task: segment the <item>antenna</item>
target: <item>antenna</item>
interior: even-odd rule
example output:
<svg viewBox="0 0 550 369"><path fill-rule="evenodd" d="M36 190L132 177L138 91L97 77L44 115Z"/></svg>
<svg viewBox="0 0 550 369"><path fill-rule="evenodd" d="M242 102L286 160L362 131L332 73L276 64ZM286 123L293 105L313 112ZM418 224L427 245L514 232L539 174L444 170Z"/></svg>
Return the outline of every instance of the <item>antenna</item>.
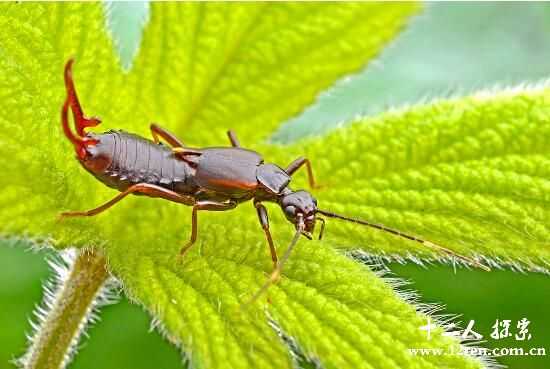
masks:
<svg viewBox="0 0 550 369"><path fill-rule="evenodd" d="M287 249L282 257L278 262L277 265L264 285L251 297L247 303L241 305L241 309L244 305L248 305L253 303L266 292L271 285L276 282L281 274L282 269L284 265L288 259L300 236L303 232L304 228L303 222L304 221L300 222L297 230Z"/></svg>
<svg viewBox="0 0 550 369"><path fill-rule="evenodd" d="M469 257L461 255L449 249L427 240L423 239L417 237L383 225L355 218L345 216L328 211L317 209L316 212L325 215L326 217L335 218L363 225L387 232L403 238L417 242L427 247L447 254L455 257L465 262L470 263L486 271L490 271L490 268Z"/></svg>

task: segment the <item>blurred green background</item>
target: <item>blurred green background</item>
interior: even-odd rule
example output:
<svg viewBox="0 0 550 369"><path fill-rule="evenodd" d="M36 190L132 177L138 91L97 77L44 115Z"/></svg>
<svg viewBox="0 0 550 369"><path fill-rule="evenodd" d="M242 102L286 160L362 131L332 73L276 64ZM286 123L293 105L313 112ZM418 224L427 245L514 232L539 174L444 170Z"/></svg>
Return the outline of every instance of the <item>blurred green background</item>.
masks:
<svg viewBox="0 0 550 369"><path fill-rule="evenodd" d="M550 77L550 4L546 3L427 3L423 12L412 20L409 27L364 71L341 80L300 116L288 121L273 137L274 141L286 142L310 134L317 134L358 114L375 114L389 107L429 100L433 98L462 95L474 90L537 82ZM390 268L395 275L413 281L406 289L414 289L421 295L421 302L443 303L446 307L441 313L462 314L461 321L475 320L474 330L484 335L484 347L546 347L547 356L502 357L498 362L514 369L550 368L550 284L548 275L531 273L525 274L505 270L488 273L437 265L425 268L412 264L391 264ZM101 309L101 323L89 328L90 339L85 339L71 368L181 368L180 354L155 331L149 331L150 320L140 307L123 298L120 303ZM23 244L0 244L0 368L9 367L8 361L24 353L26 333L30 332L29 317L42 296L42 283L49 278L50 272L44 258L46 252L32 252ZM147 3L108 3L107 21L125 66L129 67L140 38L142 25L147 19ZM512 338L496 340L489 337L494 320L511 319L513 324L524 316L530 321L529 330L533 338L523 343Z"/></svg>

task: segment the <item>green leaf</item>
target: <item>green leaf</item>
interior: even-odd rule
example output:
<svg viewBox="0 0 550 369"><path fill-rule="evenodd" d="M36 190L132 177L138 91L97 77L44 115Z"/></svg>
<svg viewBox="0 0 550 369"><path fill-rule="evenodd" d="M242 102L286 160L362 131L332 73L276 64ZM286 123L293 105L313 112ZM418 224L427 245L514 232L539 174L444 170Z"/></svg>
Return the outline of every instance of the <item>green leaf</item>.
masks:
<svg viewBox="0 0 550 369"><path fill-rule="evenodd" d="M404 22L417 8L415 4L345 3L281 3L262 2L239 5L227 3L152 4L151 22L145 32L141 50L126 83L126 89L138 95L128 105L133 122L136 116L142 116L138 123L143 128L141 121L156 120L177 128L185 140L195 145L218 144L228 128L237 129L245 144L253 144L266 137L284 120L300 112L322 90L346 73L358 70L389 41Z"/></svg>
<svg viewBox="0 0 550 369"><path fill-rule="evenodd" d="M122 278L135 293L134 297L152 308L153 314L161 319L175 341L181 340L194 365L208 367L242 367L273 368L290 367L288 353L266 322L266 313L288 334L295 338L307 357L318 359L327 368L357 367L390 368L438 368L442 367L479 368L481 364L464 356L438 356L412 357L408 352L408 348L429 347L458 352L460 348L456 340L443 336L439 327L429 341L419 327L426 324L425 317L403 301L384 281L363 266L316 242L301 242L285 269L285 277L269 291L270 303L265 313L254 306L243 312L238 311L239 303L248 298L264 281L263 272L269 271L270 263L264 242L253 232L246 235L223 234L219 221L206 227L219 232L202 236L201 255L191 254L183 269L174 262L173 248L162 239L165 250L157 249L134 259L113 257L114 269L123 269ZM234 217L223 220L227 227L236 227L247 209L241 209ZM245 246L238 248L219 249L211 246L222 243L228 236L231 243L239 242ZM289 238L277 231L279 243L287 243Z"/></svg>
<svg viewBox="0 0 550 369"><path fill-rule="evenodd" d="M283 119L299 112L317 93L340 76L364 65L397 30L414 8L413 4L186 4L155 4L135 68L125 76L113 55L113 45L103 29L102 8L97 4L69 4L51 5L2 4L0 15L0 98L0 156L6 158L0 198L0 232L5 235L48 239L58 247L97 245L105 250L112 272L123 281L125 292L148 310L165 327L170 340L178 343L194 366L209 368L289 368L293 362L288 348L268 322L268 318L294 338L307 357L316 359L327 368L357 367L378 368L480 368L481 363L465 355L411 356L406 349L430 347L458 351L460 343L436 329L430 341L418 327L425 324L425 315L418 312L372 271L335 250L333 241L300 241L280 282L269 290L270 304L256 304L241 312L238 306L262 285L271 267L267 246L252 206L244 205L229 213L200 213L199 242L180 266L175 255L189 235L190 209L170 203L135 197L122 202L107 213L94 218L54 221L60 210L93 208L116 194L85 173L72 158L74 152L59 128L59 110L64 97L62 67L68 56L76 56L74 74L85 112L102 117L104 128L119 128L145 134L150 120L178 129L182 139L198 145L227 142L221 130L231 124L243 140L283 165L299 152L300 146L283 147L258 144ZM356 156L344 158L343 148L351 150L364 142L353 130L367 128L348 128L326 140L350 135L346 146L323 146L323 140L302 149L323 153L323 160L314 166L322 182L328 184L335 167L342 168ZM279 253L283 253L293 231L275 206L270 213ZM357 174L343 174L335 178L335 187L318 191L321 201L346 202L336 196L337 184L360 182ZM390 124L383 124L390 140L400 140ZM331 237L338 237L340 226L330 225ZM364 236L356 238L356 248L363 247ZM354 212L353 204L338 205ZM422 109L413 109L410 115L420 114Z"/></svg>
<svg viewBox="0 0 550 369"><path fill-rule="evenodd" d="M319 180L325 187L318 195L320 207L381 223L428 239L450 248L460 254L487 258L490 263L513 265L519 268L546 269L550 258L550 232L546 221L550 216L550 93L545 84L538 87L497 92L480 93L472 97L435 102L427 105L392 111L375 118L362 118L344 129L336 130L325 137L302 141L278 151L275 157L289 159L289 151L296 155L305 153L313 161ZM397 257L418 256L442 257L417 243L375 230L328 220L327 242L345 250L361 249L370 253L385 254Z"/></svg>
<svg viewBox="0 0 550 369"><path fill-rule="evenodd" d="M68 160L73 152L59 128L59 115L64 96L62 70L64 62L71 56L79 60L79 93L86 98L87 111L92 111L99 105L107 107L116 100L122 79L121 69L113 52L110 39L104 31L102 7L98 5L80 4L1 4L0 25L3 31L0 35L0 122L2 129L0 136L0 154L3 159L3 170L10 175L2 176L3 191L0 201L2 224L1 232L25 234L29 236L44 238L61 228L55 223L55 215L67 202L76 197L69 189L68 179L80 177L80 169ZM81 198L91 189L74 188ZM101 117L107 120L113 119L107 112ZM77 228L68 228L68 233L74 234ZM99 74L110 78L96 78Z"/></svg>

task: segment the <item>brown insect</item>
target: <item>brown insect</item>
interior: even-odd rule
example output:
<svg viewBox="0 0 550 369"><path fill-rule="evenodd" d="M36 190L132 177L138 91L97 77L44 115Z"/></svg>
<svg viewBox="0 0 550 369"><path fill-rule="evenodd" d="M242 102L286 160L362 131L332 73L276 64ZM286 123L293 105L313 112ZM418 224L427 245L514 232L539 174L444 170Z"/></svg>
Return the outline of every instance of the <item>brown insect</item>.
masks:
<svg viewBox="0 0 550 369"><path fill-rule="evenodd" d="M280 276L281 269L301 235L311 239L317 221L321 222L319 240L323 235L325 220L317 215L339 219L375 228L418 243L483 268L489 269L474 260L431 242L382 225L341 215L318 208L316 199L307 191L290 189L291 176L299 169L305 166L310 186L316 187L310 160L303 157L296 159L284 169L272 163L266 163L259 153L241 147L234 131L227 132L231 147L190 148L172 134L155 124L150 125L152 140L122 131L110 131L99 134L84 131L89 127L97 126L101 121L97 118L88 118L84 116L75 88L72 76L73 59L66 63L64 74L67 97L62 107L61 118L64 133L74 146L77 158L82 166L104 184L121 192L114 198L92 210L63 212L60 217L93 216L106 210L130 194L161 198L192 207L192 229L190 239L180 250L181 257L193 246L197 238L198 210L223 211L232 209L241 203L252 200L269 246L274 267L271 277L252 300L256 299L263 292ZM270 231L267 211L262 202L272 202L279 205L288 221L294 225L296 232L283 257L279 261ZM69 107L73 115L76 133L70 129L68 116ZM159 143L159 137L167 142L170 146Z"/></svg>

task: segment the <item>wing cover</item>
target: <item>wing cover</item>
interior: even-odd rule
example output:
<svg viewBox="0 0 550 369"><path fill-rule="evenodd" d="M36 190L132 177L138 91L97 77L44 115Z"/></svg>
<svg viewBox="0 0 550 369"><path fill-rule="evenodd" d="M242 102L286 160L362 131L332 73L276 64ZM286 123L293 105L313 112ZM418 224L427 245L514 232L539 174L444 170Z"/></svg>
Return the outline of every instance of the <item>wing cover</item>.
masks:
<svg viewBox="0 0 550 369"><path fill-rule="evenodd" d="M210 148L201 150L202 154L199 158L195 176L195 179L198 185L208 190L226 194L235 194L253 190L258 186L258 182L256 178L256 171L258 167L263 161L262 157L257 153L253 151L240 148Z"/></svg>
<svg viewBox="0 0 550 369"><path fill-rule="evenodd" d="M257 179L266 189L275 194L279 194L286 187L290 181L290 177L284 170L277 166L273 164L263 164L258 167L257 172Z"/></svg>

